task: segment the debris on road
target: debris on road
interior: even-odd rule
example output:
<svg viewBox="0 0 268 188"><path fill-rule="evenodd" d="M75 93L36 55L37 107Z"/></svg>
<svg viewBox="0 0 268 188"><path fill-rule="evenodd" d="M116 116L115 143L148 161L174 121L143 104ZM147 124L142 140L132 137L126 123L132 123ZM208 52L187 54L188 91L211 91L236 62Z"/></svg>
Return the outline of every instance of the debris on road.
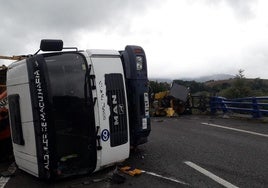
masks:
<svg viewBox="0 0 268 188"><path fill-rule="evenodd" d="M1 172L1 176L6 177L10 177L14 176L17 169L16 163L14 161L8 168L6 171Z"/></svg>
<svg viewBox="0 0 268 188"><path fill-rule="evenodd" d="M135 168L133 168L129 166L126 166L121 168L120 167L120 171L131 176L133 176L140 175L142 172L142 170Z"/></svg>

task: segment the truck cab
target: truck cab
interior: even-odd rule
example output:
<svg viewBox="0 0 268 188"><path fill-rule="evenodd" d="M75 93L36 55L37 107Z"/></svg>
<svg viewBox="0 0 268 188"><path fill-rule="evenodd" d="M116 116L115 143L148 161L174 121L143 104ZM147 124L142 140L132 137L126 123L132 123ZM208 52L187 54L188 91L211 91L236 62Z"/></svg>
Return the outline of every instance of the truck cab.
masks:
<svg viewBox="0 0 268 188"><path fill-rule="evenodd" d="M10 120L14 154L16 162L19 168L33 175L43 179L56 179L75 175L88 174L121 161L129 157L130 149L131 132L129 122L140 121L135 128L136 132L143 131L150 131L149 117L142 113L137 121L129 119L129 105L134 103L128 100L128 89L124 66L124 61L120 52L113 50L89 50L81 51L75 50L61 51L63 47L63 42L59 40L42 40L40 49L49 53L36 54L19 61L15 62L8 67L7 78L7 88ZM142 122L145 116L148 120L146 126ZM147 91L142 91L144 96ZM145 104L141 105L145 110ZM147 100L142 99L142 103Z"/></svg>

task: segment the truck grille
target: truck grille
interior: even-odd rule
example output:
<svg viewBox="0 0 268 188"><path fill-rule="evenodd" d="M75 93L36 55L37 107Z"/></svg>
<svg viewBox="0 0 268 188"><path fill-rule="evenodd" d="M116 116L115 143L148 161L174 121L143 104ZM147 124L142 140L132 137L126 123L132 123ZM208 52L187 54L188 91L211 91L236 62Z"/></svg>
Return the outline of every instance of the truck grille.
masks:
<svg viewBox="0 0 268 188"><path fill-rule="evenodd" d="M111 113L109 118L110 128L110 134L111 140L110 138L111 147L113 147L127 143L128 139L127 115L127 111L125 98L124 85L122 74L116 73L112 73L114 74L106 74L105 76L106 92L108 100L108 104L110 107L110 111Z"/></svg>

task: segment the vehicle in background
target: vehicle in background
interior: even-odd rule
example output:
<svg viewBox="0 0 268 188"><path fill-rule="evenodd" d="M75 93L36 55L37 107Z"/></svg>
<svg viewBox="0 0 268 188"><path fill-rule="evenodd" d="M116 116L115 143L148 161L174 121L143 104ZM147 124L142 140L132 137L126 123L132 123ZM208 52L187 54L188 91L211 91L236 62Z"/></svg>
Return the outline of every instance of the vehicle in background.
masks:
<svg viewBox="0 0 268 188"><path fill-rule="evenodd" d="M12 158L12 150L11 135L10 130L8 112L7 105L7 101L6 82L6 77L7 67L5 66L0 66L0 161L5 161L11 158Z"/></svg>
<svg viewBox="0 0 268 188"><path fill-rule="evenodd" d="M151 98L152 103L151 107L151 115L154 116L165 116L170 117L177 116L180 114L191 114L191 103L190 99L191 97L189 88L186 87L175 83L174 81L169 91L164 91L152 94L152 100Z"/></svg>

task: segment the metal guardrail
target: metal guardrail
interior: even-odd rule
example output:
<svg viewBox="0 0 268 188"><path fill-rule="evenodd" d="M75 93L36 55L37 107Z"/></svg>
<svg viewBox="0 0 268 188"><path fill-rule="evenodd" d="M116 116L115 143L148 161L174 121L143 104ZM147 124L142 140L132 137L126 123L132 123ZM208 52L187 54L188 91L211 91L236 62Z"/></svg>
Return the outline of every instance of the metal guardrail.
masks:
<svg viewBox="0 0 268 188"><path fill-rule="evenodd" d="M204 112L208 111L209 107L210 108L209 104L210 98L205 96L192 96L190 97L191 109L196 109L202 112Z"/></svg>
<svg viewBox="0 0 268 188"><path fill-rule="evenodd" d="M227 99L223 97L211 97L210 100L210 109L212 114L214 114L218 111L222 111L224 113L231 112L243 114L251 114L253 118L260 118L264 116L268 116L268 96L264 96L266 97L252 97L233 99Z"/></svg>

